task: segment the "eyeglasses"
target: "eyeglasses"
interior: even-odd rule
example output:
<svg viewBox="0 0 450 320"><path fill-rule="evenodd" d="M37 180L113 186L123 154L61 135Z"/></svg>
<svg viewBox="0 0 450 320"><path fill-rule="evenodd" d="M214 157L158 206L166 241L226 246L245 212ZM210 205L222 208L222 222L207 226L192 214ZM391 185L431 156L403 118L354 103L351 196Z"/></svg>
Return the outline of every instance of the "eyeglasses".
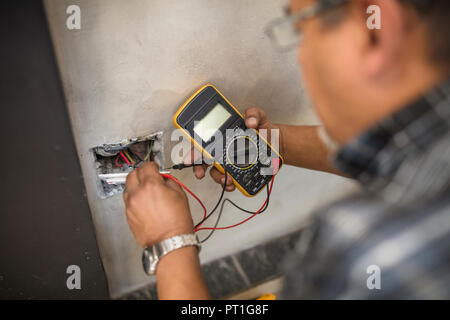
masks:
<svg viewBox="0 0 450 320"><path fill-rule="evenodd" d="M330 9L342 4L349 0L318 0L317 2L294 14L289 13L289 9L285 10L285 16L275 19L268 24L265 32L269 37L275 48L279 51L287 51L296 47L301 43L302 35L298 25L303 20L309 19Z"/></svg>

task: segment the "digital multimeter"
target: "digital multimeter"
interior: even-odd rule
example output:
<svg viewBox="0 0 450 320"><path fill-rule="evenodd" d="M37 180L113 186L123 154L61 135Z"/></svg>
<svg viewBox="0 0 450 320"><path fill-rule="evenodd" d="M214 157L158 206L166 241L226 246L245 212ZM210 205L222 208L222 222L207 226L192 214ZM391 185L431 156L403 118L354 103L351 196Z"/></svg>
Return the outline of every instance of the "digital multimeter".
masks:
<svg viewBox="0 0 450 320"><path fill-rule="evenodd" d="M245 196L254 196L268 184L276 172L267 169L272 168L273 160L276 159L277 169L282 166L282 157L256 130L246 128L243 115L212 85L208 84L201 88L182 105L173 118L174 126L182 131L201 152L213 160L213 165L222 173L227 172L232 178L234 184Z"/></svg>

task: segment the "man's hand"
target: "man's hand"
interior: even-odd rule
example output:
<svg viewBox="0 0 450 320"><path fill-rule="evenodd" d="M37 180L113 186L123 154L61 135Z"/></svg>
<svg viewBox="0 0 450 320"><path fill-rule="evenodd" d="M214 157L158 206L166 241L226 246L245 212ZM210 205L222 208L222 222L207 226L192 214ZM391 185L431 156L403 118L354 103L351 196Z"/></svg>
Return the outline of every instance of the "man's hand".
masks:
<svg viewBox="0 0 450 320"><path fill-rule="evenodd" d="M151 162L143 165L129 174L126 183L126 191L122 194L126 205L126 211L128 223L135 237L142 247L148 247L170 237L181 234L193 233L193 222L190 213L186 195L179 185L171 180L165 180L159 173L158 167L155 163ZM206 299L210 298L209 292L201 273L198 251L195 247L187 246L173 251L161 258L156 271L158 295L159 299Z"/></svg>
<svg viewBox="0 0 450 320"><path fill-rule="evenodd" d="M277 129L278 127L270 122L267 118L266 113L261 109L253 107L246 110L244 117L247 128L258 129L267 129L268 140L270 143L270 129ZM223 186L225 179L225 175L223 174L214 167L211 167L210 174L214 181L215 181ZM186 164L190 164L201 157L201 153L197 149L193 148L189 154L185 157L184 162ZM194 174L197 179L202 179L205 175L208 165L204 164L205 165L194 166L193 168ZM235 187L229 174L228 176L227 181L226 191L234 191ZM282 149L282 145L280 141L280 149ZM280 140L282 139L281 136L281 130L280 133Z"/></svg>
<svg viewBox="0 0 450 320"><path fill-rule="evenodd" d="M129 226L135 237L142 247L147 247L155 244L165 239L176 235L193 233L193 223L186 195L179 185L171 180L165 180L159 173L158 167L155 163L151 162L143 165L129 174L126 181L126 189L123 194L123 198L126 205L126 213Z"/></svg>

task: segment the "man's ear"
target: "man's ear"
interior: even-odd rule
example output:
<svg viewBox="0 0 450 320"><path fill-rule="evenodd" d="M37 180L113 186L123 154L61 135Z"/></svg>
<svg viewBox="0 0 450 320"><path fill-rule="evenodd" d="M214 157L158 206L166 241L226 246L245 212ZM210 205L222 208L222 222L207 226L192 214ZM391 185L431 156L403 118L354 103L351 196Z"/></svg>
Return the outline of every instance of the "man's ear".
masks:
<svg viewBox="0 0 450 320"><path fill-rule="evenodd" d="M405 40L406 14L402 5L397 0L363 0L366 14L366 23L365 27L367 36L365 46L365 57L364 62L366 75L370 78L374 79L378 78L386 72L386 71L399 61L397 59L400 54ZM374 25L375 20L377 14L379 14L379 26ZM366 10L370 7L373 10Z"/></svg>

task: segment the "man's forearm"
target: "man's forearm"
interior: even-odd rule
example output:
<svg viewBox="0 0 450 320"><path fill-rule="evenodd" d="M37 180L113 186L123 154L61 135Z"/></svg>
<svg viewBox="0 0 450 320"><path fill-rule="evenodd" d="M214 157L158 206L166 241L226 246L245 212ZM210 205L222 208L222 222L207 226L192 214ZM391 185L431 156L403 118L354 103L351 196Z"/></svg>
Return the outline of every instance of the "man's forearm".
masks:
<svg viewBox="0 0 450 320"><path fill-rule="evenodd" d="M174 251L161 258L158 264L156 273L157 281L157 289L159 299L210 299L210 295L202 276L197 247L189 246Z"/></svg>
<svg viewBox="0 0 450 320"><path fill-rule="evenodd" d="M282 125L276 125L276 127L280 128L281 139L281 150L286 164L292 165L309 169L328 172L342 175L338 170L333 167L329 159L330 157L330 151L324 144L318 134L318 126L304 126Z"/></svg>

